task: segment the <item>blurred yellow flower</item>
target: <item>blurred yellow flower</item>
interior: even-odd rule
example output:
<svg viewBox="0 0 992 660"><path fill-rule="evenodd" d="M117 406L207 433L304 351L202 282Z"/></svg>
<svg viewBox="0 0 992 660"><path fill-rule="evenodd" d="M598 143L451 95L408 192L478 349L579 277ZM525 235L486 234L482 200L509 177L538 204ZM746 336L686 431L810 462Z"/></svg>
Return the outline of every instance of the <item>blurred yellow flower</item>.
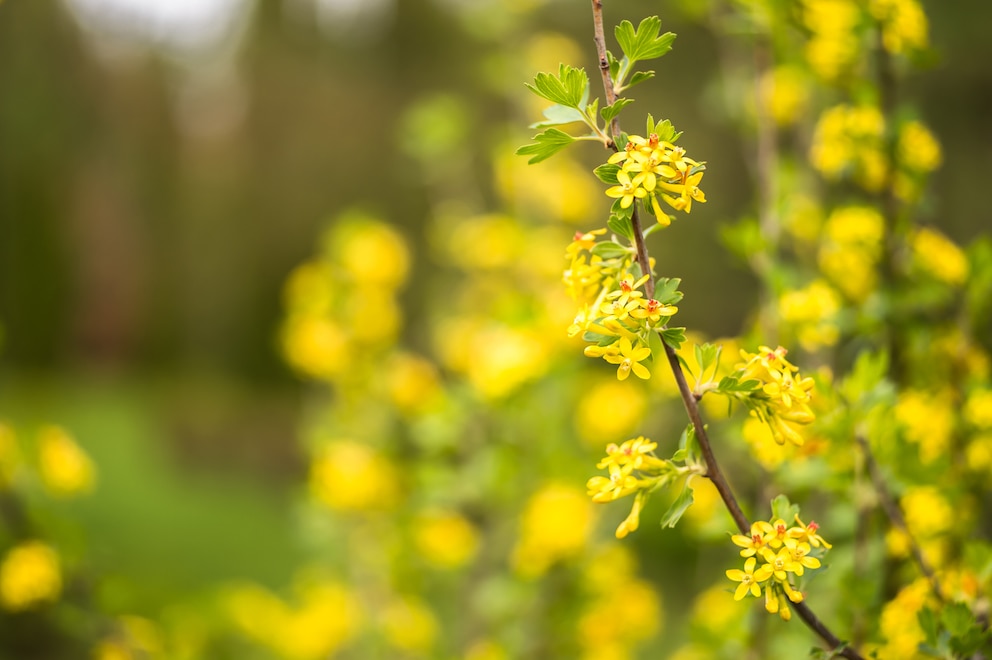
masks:
<svg viewBox="0 0 992 660"><path fill-rule="evenodd" d="M542 575L554 562L573 557L582 552L594 522L592 507L582 490L560 483L549 483L532 495L521 514L519 538L513 553L512 563L515 571L524 577L536 577Z"/></svg>
<svg viewBox="0 0 992 660"><path fill-rule="evenodd" d="M954 427L954 412L947 397L930 392L919 390L911 390L901 393L895 408L895 419L903 426L907 440L918 445L921 461L925 464L932 463L948 451Z"/></svg>
<svg viewBox="0 0 992 660"><path fill-rule="evenodd" d="M788 65L782 65L768 71L761 80L760 93L765 110L779 126L787 126L795 123L805 113L809 100L809 82L806 75L799 67Z"/></svg>
<svg viewBox="0 0 992 660"><path fill-rule="evenodd" d="M436 566L443 568L457 568L469 562L476 554L479 544L479 538L476 529L466 518L455 512L439 511L432 511L419 514L413 522L413 534L416 547L425 559Z"/></svg>
<svg viewBox="0 0 992 660"><path fill-rule="evenodd" d="M41 478L48 491L57 496L71 496L88 492L93 488L95 481L95 468L90 458L76 443L70 434L59 426L46 426L41 429L38 436L39 468Z"/></svg>
<svg viewBox="0 0 992 660"><path fill-rule="evenodd" d="M937 487L928 485L909 487L899 500L905 514L906 524L909 531L914 537L923 538L937 535L949 531L960 514L955 511L942 492Z"/></svg>
<svg viewBox="0 0 992 660"><path fill-rule="evenodd" d="M940 166L942 159L941 146L934 136L920 121L910 121L902 126L898 138L897 151L899 162L908 169L922 173L931 172Z"/></svg>
<svg viewBox="0 0 992 660"><path fill-rule="evenodd" d="M315 260L303 263L293 269L287 279L283 291L284 303L291 313L319 315L326 314L331 310L334 299L334 276L332 267L328 262Z"/></svg>
<svg viewBox="0 0 992 660"><path fill-rule="evenodd" d="M598 381L585 389L577 408L577 427L582 438L590 447L601 447L604 438L615 439L632 435L643 418L647 407L647 400L642 388L628 381L620 381L612 379Z"/></svg>
<svg viewBox="0 0 992 660"><path fill-rule="evenodd" d="M287 660L316 660L326 658L348 643L358 631L362 621L362 611L355 597L339 583L323 577L301 577L295 586L297 604L291 605L261 586L253 584L234 586L228 593L225 601L228 613L236 627L247 637L271 649Z"/></svg>
<svg viewBox="0 0 992 660"><path fill-rule="evenodd" d="M883 607L880 619L880 630L886 641L878 650L878 657L882 660L901 660L918 656L918 646L925 640L925 636L919 624L918 613L927 602L930 586L926 579L921 578L900 590L896 596Z"/></svg>
<svg viewBox="0 0 992 660"><path fill-rule="evenodd" d="M937 230L924 227L916 230L910 238L911 247L914 261L920 268L942 282L954 286L961 286L967 278L969 268L967 258L963 251L953 242Z"/></svg>
<svg viewBox="0 0 992 660"><path fill-rule="evenodd" d="M389 508L396 502L399 493L398 474L392 463L384 456L368 445L348 440L341 440L330 443L317 453L312 462L310 476L310 491L317 500L332 509L343 511L358 511Z"/></svg>
<svg viewBox="0 0 992 660"><path fill-rule="evenodd" d="M972 438L965 449L965 457L968 467L973 471L979 473L984 473L992 478L992 433L986 433Z"/></svg>
<svg viewBox="0 0 992 660"><path fill-rule="evenodd" d="M871 192L878 191L884 182L887 170L882 141L886 121L877 107L867 105L855 106L841 104L825 110L821 115L816 125L810 151L810 162L828 180L838 180L845 176L850 176L865 189Z"/></svg>
<svg viewBox="0 0 992 660"><path fill-rule="evenodd" d="M766 470L772 471L779 467L788 457L796 453L787 446L775 441L770 428L755 416L750 415L743 421L742 434L753 456Z"/></svg>
<svg viewBox="0 0 992 660"><path fill-rule="evenodd" d="M982 429L992 429L992 389L979 389L971 392L966 401L963 414L966 421L974 427Z"/></svg>
<svg viewBox="0 0 992 660"><path fill-rule="evenodd" d="M281 337L284 356L291 367L300 373L313 378L330 380L347 370L351 363L351 353L347 336L340 326L328 318L309 316L289 318L284 325Z"/></svg>
<svg viewBox="0 0 992 660"><path fill-rule="evenodd" d="M59 556L53 548L39 541L26 541L10 549L0 565L0 604L9 611L20 611L29 609L43 602L58 600L62 589L62 579Z"/></svg>
<svg viewBox="0 0 992 660"><path fill-rule="evenodd" d="M403 651L420 654L425 654L430 651L436 640L438 633L437 619L425 603L412 596L394 600L385 607L381 614L381 625L386 638L392 646Z"/></svg>
<svg viewBox="0 0 992 660"><path fill-rule="evenodd" d="M437 406L443 397L443 390L437 369L431 361L411 353L399 352L388 361L386 373L388 395L391 401L404 415L415 415L425 412Z"/></svg>
<svg viewBox="0 0 992 660"><path fill-rule="evenodd" d="M916 0L869 0L869 9L873 17L881 23L883 44L888 51L897 54L901 54L911 50L924 49L928 44L928 21L923 9Z"/></svg>
<svg viewBox="0 0 992 660"><path fill-rule="evenodd" d="M783 322L793 327L800 342L804 349L811 351L823 346L832 346L838 341L839 333L835 318L840 308L840 300L835 290L822 280L815 280L806 287L785 292L779 300L779 310Z"/></svg>
<svg viewBox="0 0 992 660"><path fill-rule="evenodd" d="M365 285L379 286L388 289L396 288L405 281L409 267L409 253L405 241L396 230L384 223L357 213L343 215L332 227L329 238L333 256L354 283Z"/></svg>
<svg viewBox="0 0 992 660"><path fill-rule="evenodd" d="M826 81L834 81L850 70L857 61L859 44L855 29L861 19L861 12L857 3L851 0L803 0L803 22L811 32L811 37L807 43L805 52L806 58L814 72Z"/></svg>
<svg viewBox="0 0 992 660"><path fill-rule="evenodd" d="M500 269L512 266L523 248L525 238L521 224L514 218L504 215L492 214L462 219L453 226L444 236L446 257L454 264L467 271Z"/></svg>
<svg viewBox="0 0 992 660"><path fill-rule="evenodd" d="M464 654L464 660L510 660L510 656L504 648L496 642L488 639L481 639L473 642L466 650Z"/></svg>

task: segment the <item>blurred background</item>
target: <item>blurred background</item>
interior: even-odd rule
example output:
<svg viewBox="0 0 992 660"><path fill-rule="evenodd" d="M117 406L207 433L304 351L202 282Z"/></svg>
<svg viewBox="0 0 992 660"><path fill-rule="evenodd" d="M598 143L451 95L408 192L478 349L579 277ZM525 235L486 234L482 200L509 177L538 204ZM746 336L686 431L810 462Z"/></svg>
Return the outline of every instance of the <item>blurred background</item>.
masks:
<svg viewBox="0 0 992 660"><path fill-rule="evenodd" d="M306 481L308 457L298 437L310 387L287 367L279 349L284 284L292 269L315 253L322 234L340 215L359 209L393 225L410 246L410 279L399 301L407 320L403 341L418 348L430 345L426 299L445 289L428 228L446 194L456 191L472 213L528 207L528 199L501 191L507 153L530 138L540 105L523 86L538 68L549 70L561 61L596 72L588 7L555 0L2 0L0 12L0 417L21 429L52 421L69 428L100 470L94 494L64 506L71 534L84 537L92 569L108 578L101 588L112 609L152 613L208 584L237 578L277 586L288 581L302 553L293 505ZM656 253L666 272L684 279L680 322L713 337L738 332L756 296L751 275L720 246L718 227L750 212L753 187L732 104L720 95L718 38L680 1L606 3L609 22L656 13L678 36L674 51L656 66L660 83L639 88L631 118L650 112L674 121L691 155L708 162L707 204L679 223L681 247ZM992 4L925 2L936 58L930 68L911 77L902 93L914 99L944 147L944 165L933 178L934 199L925 219L964 244L992 225L992 214L983 200L992 167L992 57ZM562 210L570 232L601 226L608 200L594 198L582 210ZM602 154L592 147L575 156L586 172L602 160Z"/></svg>

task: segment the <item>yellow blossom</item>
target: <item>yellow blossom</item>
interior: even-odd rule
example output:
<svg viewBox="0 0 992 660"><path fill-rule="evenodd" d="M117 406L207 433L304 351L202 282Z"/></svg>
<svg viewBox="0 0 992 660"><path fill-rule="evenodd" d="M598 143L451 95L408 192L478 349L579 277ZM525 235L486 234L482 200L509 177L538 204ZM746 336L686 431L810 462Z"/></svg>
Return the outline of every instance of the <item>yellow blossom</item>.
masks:
<svg viewBox="0 0 992 660"><path fill-rule="evenodd" d="M640 362L651 356L651 349L640 344L635 348L630 339L625 336L620 339L617 346L618 354L607 354L603 356L606 361L618 365L617 376L618 380L624 380L633 372L638 378L645 379L650 378L650 371Z"/></svg>
<svg viewBox="0 0 992 660"><path fill-rule="evenodd" d="M623 437L633 432L642 420L647 409L647 400L642 388L634 385L629 381L625 382L612 379L599 381L584 389L577 407L577 428L583 440L592 446L603 446L599 443L603 437Z"/></svg>
<svg viewBox="0 0 992 660"><path fill-rule="evenodd" d="M281 335L284 356L291 367L304 375L320 379L331 379L346 371L351 365L350 352L346 333L338 324L327 318L311 316L289 318L283 328Z"/></svg>
<svg viewBox="0 0 992 660"><path fill-rule="evenodd" d="M326 445L313 459L310 476L310 491L317 500L331 509L345 511L358 511L388 508L395 504L399 493L398 474L395 468L387 458L368 445L348 440L339 440Z"/></svg>
<svg viewBox="0 0 992 660"><path fill-rule="evenodd" d="M930 131L919 121L910 121L902 126L898 137L897 152L899 162L908 169L916 172L925 173L931 172L940 166L942 158L940 144Z"/></svg>
<svg viewBox="0 0 992 660"><path fill-rule="evenodd" d="M386 606L381 615L382 619L381 624L386 638L393 647L407 652L426 653L434 646L439 632L438 622L434 614L425 603L413 596L395 600Z"/></svg>
<svg viewBox="0 0 992 660"><path fill-rule="evenodd" d="M761 100L765 110L779 126L788 126L793 124L805 113L809 100L809 83L805 74L798 67L789 65L782 65L766 72L761 81Z"/></svg>
<svg viewBox="0 0 992 660"><path fill-rule="evenodd" d="M918 446L921 461L925 464L930 464L945 455L950 445L955 423L953 410L947 397L936 393L919 390L908 390L900 394L894 410L896 420L902 425L907 439Z"/></svg>
<svg viewBox="0 0 992 660"><path fill-rule="evenodd" d="M733 581L740 582L735 591L734 600L741 600L749 593L756 597L761 597L761 592L760 579L755 573L755 568L757 561L755 557L751 557L746 560L744 570L736 569L732 569L726 570L727 577ZM765 576L765 580L769 576Z"/></svg>
<svg viewBox="0 0 992 660"><path fill-rule="evenodd" d="M464 517L454 512L432 511L418 515L413 524L415 543L422 556L431 563L442 568L457 568L469 562L476 553L479 543L478 533L473 525Z"/></svg>
<svg viewBox="0 0 992 660"><path fill-rule="evenodd" d="M953 527L956 515L954 510L941 491L936 486L914 486L906 490L900 500L901 506L905 514L906 524L911 534L915 537L924 538L947 532Z"/></svg>
<svg viewBox="0 0 992 660"><path fill-rule="evenodd" d="M940 281L953 286L961 286L967 278L969 268L967 258L963 251L954 243L941 233L934 229L924 227L916 230L910 238L910 242L915 263L925 271Z"/></svg>
<svg viewBox="0 0 992 660"><path fill-rule="evenodd" d="M0 604L9 611L21 611L30 609L44 602L57 600L62 590L62 577L59 556L53 548L39 541L26 541L10 549L0 564Z"/></svg>
<svg viewBox="0 0 992 660"><path fill-rule="evenodd" d="M353 281L364 284L381 286L389 289L396 288L405 281L409 266L409 254L405 241L396 230L384 223L357 213L347 214L336 222L329 238L334 256Z"/></svg>
<svg viewBox="0 0 992 660"><path fill-rule="evenodd" d="M926 47L928 42L928 21L922 8L916 0L872 0L868 3L870 12L875 19L881 22L882 28L882 38L885 49L892 53L901 54L911 50L918 50Z"/></svg>
<svg viewBox="0 0 992 660"><path fill-rule="evenodd" d="M387 370L387 386L390 399L401 412L408 415L416 415L436 407L442 398L443 393L438 372L433 363L426 359L411 353L401 352L391 358Z"/></svg>
<svg viewBox="0 0 992 660"><path fill-rule="evenodd" d="M47 489L52 493L59 496L69 496L89 492L93 487L95 480L95 469L90 458L76 443L70 434L58 426L46 426L39 431L38 442L40 476Z"/></svg>
<svg viewBox="0 0 992 660"><path fill-rule="evenodd" d="M536 577L541 575L555 562L576 556L585 546L594 521L591 504L580 490L564 484L549 483L536 492L528 501L521 516L519 539L513 553L513 565L516 572L526 577Z"/></svg>

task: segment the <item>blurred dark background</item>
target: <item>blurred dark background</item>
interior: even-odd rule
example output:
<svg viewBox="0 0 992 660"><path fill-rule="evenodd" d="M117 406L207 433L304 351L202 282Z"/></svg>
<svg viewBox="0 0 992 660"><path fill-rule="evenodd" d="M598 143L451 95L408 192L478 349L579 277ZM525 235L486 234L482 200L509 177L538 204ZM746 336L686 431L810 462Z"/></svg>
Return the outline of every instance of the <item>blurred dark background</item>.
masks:
<svg viewBox="0 0 992 660"><path fill-rule="evenodd" d="M319 231L335 214L359 204L401 226L417 249L431 206L418 164L395 147L406 107L433 92L452 92L465 107L474 146L470 165L493 204L491 155L495 145L530 137L517 100L527 94L512 56L530 34L546 30L572 37L583 49L584 61L569 62L595 72L589 13L563 0L223 0L176 3L147 0L2 0L0 18L0 415L27 424L50 418L73 428L107 475L85 515L94 526L140 525L144 512L133 500L159 508L158 523L175 537L173 577L195 570L281 580L292 533L277 504L305 467L294 444L302 388L282 364L276 346L282 282L291 268L312 253ZM745 150L724 111L712 104L718 61L715 36L680 11L680 3L638 1L606 7L633 19L656 12L679 37L674 52L657 66L662 84L641 93L629 116L670 116L692 155L708 161L707 204L681 223L686 249L658 253L669 271L685 279L684 323L714 335L738 331L752 300L751 279L719 245L717 227L748 212L752 196ZM944 146L944 166L934 177L935 204L924 218L963 243L992 226L984 198L992 165L992 3L965 1L926 4L937 58L932 68L909 79L902 95L915 100ZM237 554L238 533L249 525L270 524L271 553ZM133 557L147 557L153 541L131 534ZM224 539L208 533L218 516L231 520ZM213 566L183 561L184 553L215 556ZM602 224L601 209L590 209L589 228ZM106 559L126 557L118 539ZM418 255L418 272L430 271L430 260ZM415 316L417 286L406 296ZM146 467L151 463L173 466L164 472ZM588 154L590 170L600 154Z"/></svg>

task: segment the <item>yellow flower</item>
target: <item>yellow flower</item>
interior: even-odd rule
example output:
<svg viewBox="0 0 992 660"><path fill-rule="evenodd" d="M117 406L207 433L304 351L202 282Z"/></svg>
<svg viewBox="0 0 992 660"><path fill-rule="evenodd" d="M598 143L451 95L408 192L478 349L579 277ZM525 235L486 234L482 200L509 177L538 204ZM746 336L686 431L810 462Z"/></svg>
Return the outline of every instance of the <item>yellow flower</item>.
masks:
<svg viewBox="0 0 992 660"><path fill-rule="evenodd" d="M779 126L788 126L794 124L804 113L809 101L809 84L806 76L799 67L784 64L766 72L761 81L761 100L765 110Z"/></svg>
<svg viewBox="0 0 992 660"><path fill-rule="evenodd" d="M626 379L632 371L638 378L645 379L650 378L650 371L640 363L651 355L651 350L646 346L639 345L636 349L630 339L625 336L618 341L618 354L607 354L602 357L609 363L619 365L617 371L617 378L622 381Z"/></svg>
<svg viewBox="0 0 992 660"><path fill-rule="evenodd" d="M421 514L415 519L413 526L415 543L422 556L431 563L442 568L457 568L469 562L476 553L479 543L478 533L473 525L462 516L454 512L434 511Z"/></svg>
<svg viewBox="0 0 992 660"><path fill-rule="evenodd" d="M313 459L310 476L310 491L317 500L331 509L345 511L359 511L388 508L394 504L399 494L398 475L396 469L388 459L367 445L348 440L341 440L327 444Z"/></svg>
<svg viewBox="0 0 992 660"><path fill-rule="evenodd" d="M608 188L606 191L607 196L621 199L621 207L626 209L631 206L635 198L644 198L647 194L647 190L639 185L634 184L627 172L622 169L617 172L618 185Z"/></svg>
<svg viewBox="0 0 992 660"><path fill-rule="evenodd" d="M95 469L89 457L65 430L56 426L46 426L39 431L38 441L39 445L39 465L40 475L45 486L52 494L60 496L70 496L88 492L92 489L95 479Z"/></svg>
<svg viewBox="0 0 992 660"><path fill-rule="evenodd" d="M911 50L917 50L925 48L928 42L928 22L922 7L914 0L870 0L869 9L873 17L882 23L882 40L887 51L897 54L901 54Z"/></svg>
<svg viewBox="0 0 992 660"><path fill-rule="evenodd" d="M565 484L549 483L536 492L529 500L521 514L519 538L513 554L513 565L516 572L524 577L536 577L541 575L555 562L574 557L584 548L594 522L592 506L581 491Z"/></svg>
<svg viewBox="0 0 992 660"><path fill-rule="evenodd" d="M925 173L933 171L940 166L942 158L940 144L930 131L919 121L910 121L902 126L898 138L897 151L899 162L907 168L916 172Z"/></svg>
<svg viewBox="0 0 992 660"><path fill-rule="evenodd" d="M732 569L726 570L726 576L733 581L740 582L735 591L734 599L740 601L749 593L756 597L761 597L761 587L759 582L768 578L759 579L755 572L756 561L755 557L751 557L746 560L744 570L736 569Z"/></svg>
<svg viewBox="0 0 992 660"><path fill-rule="evenodd" d="M734 535L730 538L734 544L743 548L740 552L740 556L745 557L752 557L759 554L766 546L768 537L775 534L771 524L765 521L756 521L751 524L750 536L740 535Z"/></svg>
<svg viewBox="0 0 992 660"><path fill-rule="evenodd" d="M413 596L395 600L386 606L382 614L382 627L386 638L393 647L408 652L426 653L433 647L438 635L438 623L435 616L425 603Z"/></svg>
<svg viewBox="0 0 992 660"><path fill-rule="evenodd" d="M629 381L624 382L612 379L599 381L584 389L582 397L577 406L578 423L577 428L584 441L592 446L601 447L601 437L624 437L632 433L643 418L647 408L647 400L642 388Z"/></svg>
<svg viewBox="0 0 992 660"><path fill-rule="evenodd" d="M940 281L953 286L961 286L967 278L969 267L966 255L958 246L945 236L936 230L924 227L915 231L910 239L914 261L925 271Z"/></svg>
<svg viewBox="0 0 992 660"><path fill-rule="evenodd" d="M336 222L329 238L334 256L344 270L354 282L394 289L404 282L409 268L409 254L405 241L396 230L384 223L357 213L347 214Z"/></svg>
<svg viewBox="0 0 992 660"><path fill-rule="evenodd" d="M900 423L904 430L906 439L919 446L920 460L925 464L930 464L946 454L951 442L955 421L955 416L948 397L942 394L918 390L908 390L900 394L894 410L896 421Z"/></svg>
<svg viewBox="0 0 992 660"><path fill-rule="evenodd" d="M16 546L9 551L0 565L0 604L9 611L24 611L46 601L54 601L58 599L62 589L62 579L59 556L53 548L39 541L28 541Z"/></svg>

